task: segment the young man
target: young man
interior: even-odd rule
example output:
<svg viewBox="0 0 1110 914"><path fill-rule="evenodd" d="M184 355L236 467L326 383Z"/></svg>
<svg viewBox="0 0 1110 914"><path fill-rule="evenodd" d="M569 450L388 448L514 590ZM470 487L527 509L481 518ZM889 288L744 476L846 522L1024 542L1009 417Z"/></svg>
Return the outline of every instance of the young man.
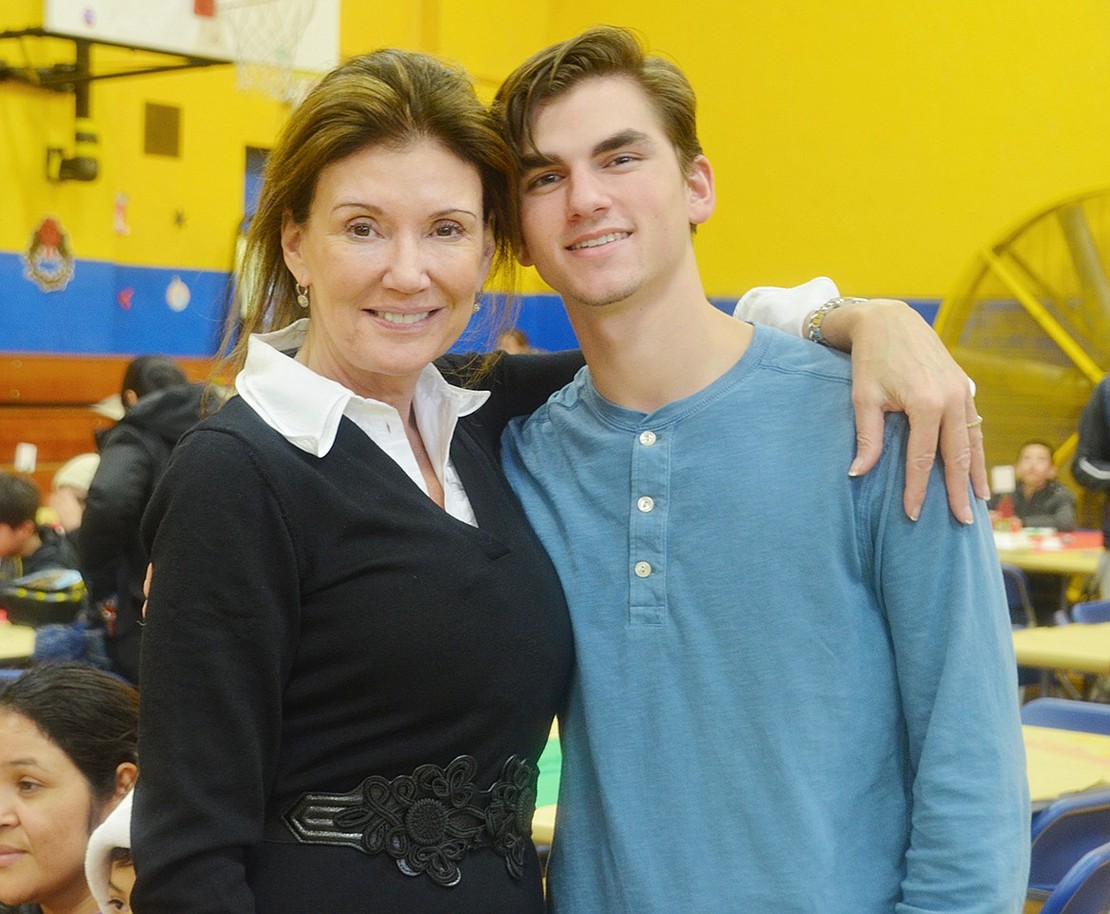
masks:
<svg viewBox="0 0 1110 914"><path fill-rule="evenodd" d="M1076 525L1076 496L1065 486L1057 481L1052 445L1040 440L1031 440L1022 445L1014 469L1017 486L1014 492L992 500L990 508L1007 516L1016 516L1026 527L1051 527L1061 531L1072 531Z"/></svg>
<svg viewBox="0 0 1110 914"><path fill-rule="evenodd" d="M690 233L714 211L713 173L696 140L693 90L672 63L647 57L629 32L598 28L540 53L512 74L498 94L498 108L521 158L523 255L562 296L589 366L538 413L505 435L505 467L564 582L574 626L578 670L561 729L565 762L551 869L552 909L559 914L671 914L678 911L886 914L924 910L985 914L1020 910L1026 883L1029 812L1008 616L985 508L976 504L977 524L957 524L937 498L925 502L915 523L900 509L908 440L904 416L887 417L879 463L862 477L844 473L855 447L848 362L824 348L728 318L706 301Z"/></svg>
<svg viewBox="0 0 1110 914"><path fill-rule="evenodd" d="M77 569L79 564L75 548L62 531L51 526L38 524L36 519L41 503L41 493L32 481L0 472L0 580L11 579L50 569Z"/></svg>
<svg viewBox="0 0 1110 914"><path fill-rule="evenodd" d="M1014 492L997 497L989 503L992 519L999 517L1017 517L1025 527L1051 527L1065 532L1076 528L1076 498L1069 489L1057 481L1052 448L1046 441L1032 440L1021 446L1014 470L1017 485ZM1068 615L1066 594L1068 579L1054 574L1028 572L1026 576L1037 625L1053 625Z"/></svg>

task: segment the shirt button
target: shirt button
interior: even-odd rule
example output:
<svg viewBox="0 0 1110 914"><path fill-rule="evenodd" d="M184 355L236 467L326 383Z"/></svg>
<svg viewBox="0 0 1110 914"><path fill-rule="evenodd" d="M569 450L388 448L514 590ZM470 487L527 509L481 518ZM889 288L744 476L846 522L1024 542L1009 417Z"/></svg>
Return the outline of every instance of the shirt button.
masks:
<svg viewBox="0 0 1110 914"><path fill-rule="evenodd" d="M655 505L653 498L646 496L641 496L637 502L637 506L640 511L646 513L652 511Z"/></svg>
<svg viewBox="0 0 1110 914"><path fill-rule="evenodd" d="M634 571L637 576L643 578L650 576L653 570L651 564L645 561L640 561L635 564Z"/></svg>
<svg viewBox="0 0 1110 914"><path fill-rule="evenodd" d="M656 434L650 430L646 430L639 435L639 442L645 446L651 446L656 442L657 438Z"/></svg>

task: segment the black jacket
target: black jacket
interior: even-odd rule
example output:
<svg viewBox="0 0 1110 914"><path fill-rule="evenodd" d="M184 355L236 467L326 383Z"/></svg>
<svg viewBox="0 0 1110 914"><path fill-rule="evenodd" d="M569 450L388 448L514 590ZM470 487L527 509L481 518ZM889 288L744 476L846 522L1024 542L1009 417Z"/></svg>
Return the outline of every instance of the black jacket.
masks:
<svg viewBox="0 0 1110 914"><path fill-rule="evenodd" d="M204 386L190 384L167 388L144 396L100 440L101 461L89 489L79 540L81 569L94 603L114 599L116 610L114 629L109 630L109 652L115 670L133 681L137 680L143 586L148 559L139 534L142 515L175 443L200 419Z"/></svg>
<svg viewBox="0 0 1110 914"><path fill-rule="evenodd" d="M1082 412L1079 425L1078 443L1072 466L1073 475L1079 484L1090 490L1110 493L1110 378L1106 378L1097 385ZM1103 519L1104 542L1110 548L1110 501Z"/></svg>
<svg viewBox="0 0 1110 914"><path fill-rule="evenodd" d="M65 533L50 526L41 525L37 529L42 545L32 554L22 559L22 576L51 569L79 569L78 555L73 543Z"/></svg>

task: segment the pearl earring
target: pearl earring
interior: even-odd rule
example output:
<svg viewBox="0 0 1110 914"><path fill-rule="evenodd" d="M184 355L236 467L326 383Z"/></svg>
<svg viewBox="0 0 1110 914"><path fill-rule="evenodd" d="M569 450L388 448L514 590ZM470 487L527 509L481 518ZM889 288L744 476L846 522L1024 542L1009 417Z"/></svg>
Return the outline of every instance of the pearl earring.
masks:
<svg viewBox="0 0 1110 914"><path fill-rule="evenodd" d="M310 303L309 300L309 288L296 283L296 300L298 305L303 309L308 309Z"/></svg>

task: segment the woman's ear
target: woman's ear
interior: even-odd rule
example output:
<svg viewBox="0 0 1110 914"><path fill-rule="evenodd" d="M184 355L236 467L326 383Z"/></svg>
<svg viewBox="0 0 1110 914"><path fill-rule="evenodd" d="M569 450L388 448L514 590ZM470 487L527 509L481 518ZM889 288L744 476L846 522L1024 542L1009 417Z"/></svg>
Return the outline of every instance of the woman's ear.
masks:
<svg viewBox="0 0 1110 914"><path fill-rule="evenodd" d="M123 762L116 768L116 785L113 794L113 808L134 786L138 773L138 768L133 762Z"/></svg>
<svg viewBox="0 0 1110 914"><path fill-rule="evenodd" d="M479 277L476 292L480 293L485 285L490 273L496 246L493 225L488 222L483 231L483 246Z"/></svg>
<svg viewBox="0 0 1110 914"><path fill-rule="evenodd" d="M282 248L286 265L293 275L296 282L301 285L309 286L309 279L305 273L305 266L301 251L301 243L303 239L303 230L301 225L294 220L291 211L286 211L283 215L281 233Z"/></svg>
<svg viewBox="0 0 1110 914"><path fill-rule="evenodd" d="M101 805L99 820L94 820L94 827L104 821L116 807L120 804L134 786L138 772L137 766L131 762L123 762L118 765L116 771L115 786L110 796Z"/></svg>

